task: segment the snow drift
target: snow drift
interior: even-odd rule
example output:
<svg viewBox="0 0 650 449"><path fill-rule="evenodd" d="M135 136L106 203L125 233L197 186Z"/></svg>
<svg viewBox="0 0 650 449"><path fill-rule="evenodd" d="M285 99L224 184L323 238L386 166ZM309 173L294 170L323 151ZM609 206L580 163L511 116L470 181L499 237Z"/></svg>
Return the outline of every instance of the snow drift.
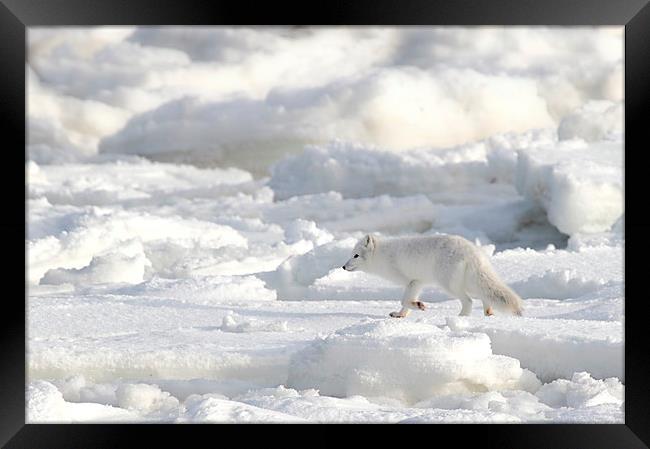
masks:
<svg viewBox="0 0 650 449"><path fill-rule="evenodd" d="M622 141L590 143L578 140L563 141L554 147L543 147L518 152L518 159L516 183L517 190L526 197L542 205L547 212L548 219L561 231L569 235L582 232L591 233L607 231L622 216L623 208Z"/></svg>
<svg viewBox="0 0 650 449"><path fill-rule="evenodd" d="M264 100L239 99L217 102L207 102L197 98L184 98L167 103L155 110L136 116L118 133L104 139L99 146L101 152L138 154L157 157L206 160L228 166L234 164L258 171L284 155L298 152L305 143L323 143L336 138L370 145L380 143L391 150L402 150L426 145L447 146L484 138L496 133L549 126L555 122L548 116L544 101L537 96L534 83L529 80L482 74L468 70L460 72L451 70L437 72L435 78L428 73L415 68L390 68L348 81L305 90L271 91ZM241 165L260 158L264 165L255 167ZM518 92L517 100L513 101L507 92L513 90Z"/></svg>
<svg viewBox="0 0 650 449"><path fill-rule="evenodd" d="M443 330L433 326L396 320L376 321L348 327L315 342L292 357L287 385L293 388L316 388L323 394L340 397L355 395L388 397L411 403L439 394L464 393L478 391L510 389L536 391L541 384L534 374L520 367L518 361L509 357L493 355L490 346L490 341L484 334L455 333Z"/></svg>
<svg viewBox="0 0 650 449"><path fill-rule="evenodd" d="M302 154L288 158L274 165L269 183L277 199L286 199L294 196L335 191L346 197L355 198L387 194L402 196L423 193L433 200L441 200L440 195L471 190L498 189L500 184L507 184L513 179L518 192L533 204L543 208L550 223L567 235L608 231L623 213L621 140L603 141L590 143L580 140L557 141L547 137L535 140L523 148L521 136L509 135L443 151L437 150L417 150L396 154L338 142L319 147L308 147Z"/></svg>
<svg viewBox="0 0 650 449"><path fill-rule="evenodd" d="M482 332L489 335L494 353L507 355L518 359L522 366L534 372L541 380L546 382L560 378L570 378L574 372L587 371L593 376L600 379L614 377L624 381L623 363L624 358L623 347L623 326L619 322L579 321L556 319L550 320L522 318L516 320L500 317L490 320L462 317L449 317L446 322L453 331Z"/></svg>

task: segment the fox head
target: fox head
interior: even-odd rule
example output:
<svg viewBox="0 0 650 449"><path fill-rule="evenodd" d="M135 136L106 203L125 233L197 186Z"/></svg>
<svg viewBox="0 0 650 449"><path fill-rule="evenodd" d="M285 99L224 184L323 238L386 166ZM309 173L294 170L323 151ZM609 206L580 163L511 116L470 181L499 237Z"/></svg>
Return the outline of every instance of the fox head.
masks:
<svg viewBox="0 0 650 449"><path fill-rule="evenodd" d="M374 237L370 235L367 235L360 240L355 246L353 250L352 257L343 265L342 269L349 271L354 271L359 270L364 271L364 267L370 259L374 250L376 242Z"/></svg>

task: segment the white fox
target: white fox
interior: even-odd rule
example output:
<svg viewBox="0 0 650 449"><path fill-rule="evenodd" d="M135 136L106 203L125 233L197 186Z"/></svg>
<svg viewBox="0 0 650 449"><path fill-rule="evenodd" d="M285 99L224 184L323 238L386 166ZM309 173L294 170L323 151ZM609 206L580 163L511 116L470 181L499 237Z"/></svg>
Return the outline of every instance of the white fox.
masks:
<svg viewBox="0 0 650 449"><path fill-rule="evenodd" d="M412 309L425 310L425 304L417 298L426 284L437 284L447 292L461 301L461 316L471 315L472 298L480 299L483 303L485 315L493 315L493 308L502 311L508 311L516 315L522 315L522 299L504 283L495 272L483 251L472 243L460 236L448 235L422 236L381 239L368 235L356 244L352 256L342 268L348 271L358 270L380 276L394 282L405 286L402 302L402 309L397 312L391 312L389 316L397 318L406 317Z"/></svg>

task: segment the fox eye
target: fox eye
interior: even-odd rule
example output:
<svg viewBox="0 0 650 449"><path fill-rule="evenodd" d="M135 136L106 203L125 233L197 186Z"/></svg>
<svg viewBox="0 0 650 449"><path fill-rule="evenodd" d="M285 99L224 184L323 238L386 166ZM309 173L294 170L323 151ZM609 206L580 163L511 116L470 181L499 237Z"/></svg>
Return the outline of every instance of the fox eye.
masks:
<svg viewBox="0 0 650 449"><path fill-rule="evenodd" d="M359 256L359 254L355 254L354 257L354 258L358 258Z"/></svg>

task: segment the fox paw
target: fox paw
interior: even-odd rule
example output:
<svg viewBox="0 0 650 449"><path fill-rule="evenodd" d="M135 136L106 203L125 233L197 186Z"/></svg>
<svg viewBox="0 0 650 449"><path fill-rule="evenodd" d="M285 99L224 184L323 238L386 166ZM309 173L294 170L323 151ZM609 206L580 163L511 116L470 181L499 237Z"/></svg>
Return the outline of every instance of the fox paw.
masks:
<svg viewBox="0 0 650 449"><path fill-rule="evenodd" d="M388 315L391 317L396 318L402 318L406 316L400 312L392 312Z"/></svg>
<svg viewBox="0 0 650 449"><path fill-rule="evenodd" d="M424 311L426 307L424 303L421 301L414 301L413 304L416 307L420 310Z"/></svg>

